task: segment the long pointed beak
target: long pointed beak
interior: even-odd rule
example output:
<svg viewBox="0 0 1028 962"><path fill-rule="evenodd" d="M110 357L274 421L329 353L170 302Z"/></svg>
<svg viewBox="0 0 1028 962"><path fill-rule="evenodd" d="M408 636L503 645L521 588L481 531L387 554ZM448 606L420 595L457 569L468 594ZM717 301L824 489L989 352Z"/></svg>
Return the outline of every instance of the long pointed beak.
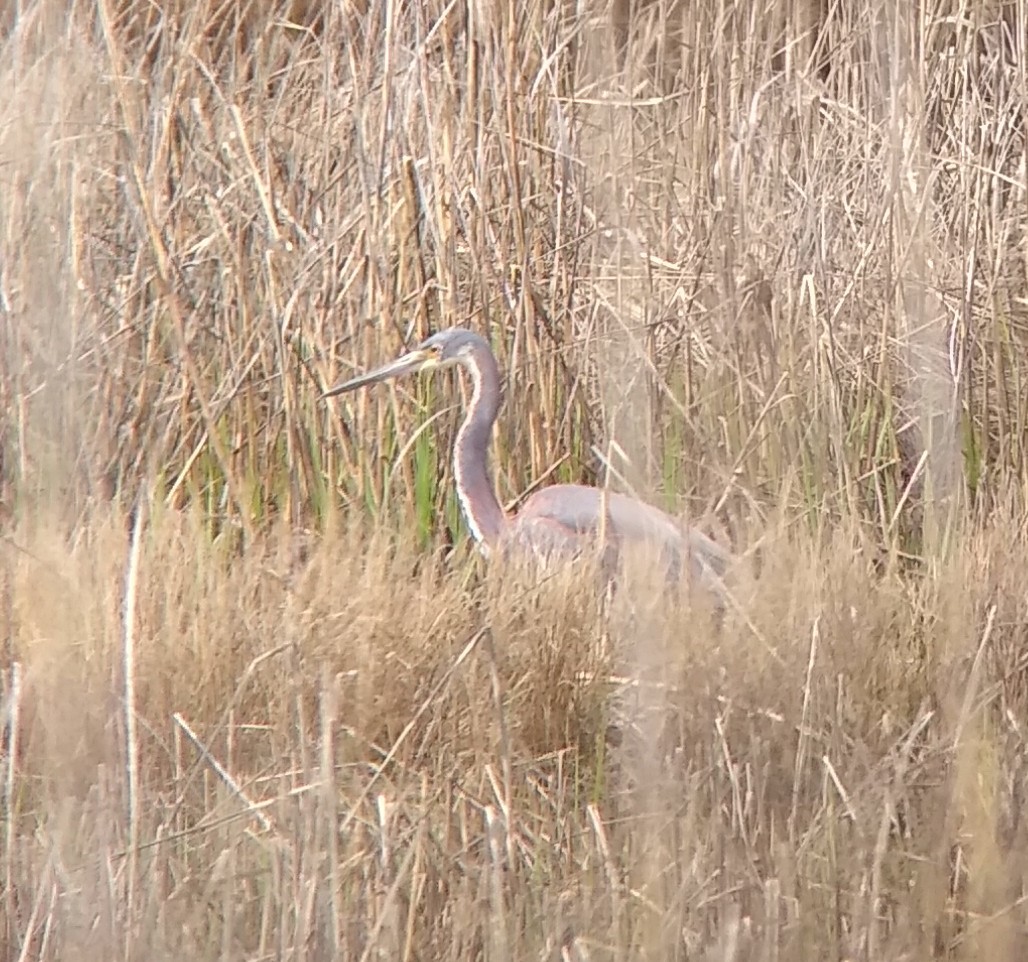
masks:
<svg viewBox="0 0 1028 962"><path fill-rule="evenodd" d="M372 384L414 373L428 366L433 358L430 352L422 350L414 350L374 370L334 386L323 393L322 397L326 398L334 396Z"/></svg>

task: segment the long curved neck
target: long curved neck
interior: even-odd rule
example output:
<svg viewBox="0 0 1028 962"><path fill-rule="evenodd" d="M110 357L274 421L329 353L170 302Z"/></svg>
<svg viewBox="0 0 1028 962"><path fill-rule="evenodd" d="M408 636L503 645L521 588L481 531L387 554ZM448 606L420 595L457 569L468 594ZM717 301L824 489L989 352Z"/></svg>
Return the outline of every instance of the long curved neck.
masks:
<svg viewBox="0 0 1028 962"><path fill-rule="evenodd" d="M473 361L464 365L472 380L473 394L468 412L458 432L454 449L454 469L458 495L463 515L474 538L486 552L496 545L507 523L507 518L497 497L488 468L488 451L491 439L491 432L500 406L499 375L495 359L485 346L476 351Z"/></svg>

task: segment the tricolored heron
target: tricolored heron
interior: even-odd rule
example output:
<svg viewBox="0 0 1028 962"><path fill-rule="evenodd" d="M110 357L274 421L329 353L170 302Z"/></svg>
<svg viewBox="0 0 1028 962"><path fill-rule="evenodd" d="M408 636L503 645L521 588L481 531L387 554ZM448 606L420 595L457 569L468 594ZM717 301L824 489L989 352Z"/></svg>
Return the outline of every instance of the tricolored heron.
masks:
<svg viewBox="0 0 1028 962"><path fill-rule="evenodd" d="M501 399L500 377L496 359L484 338L466 329L454 328L435 333L415 349L379 368L330 388L323 396L330 397L390 379L424 371L459 366L470 376L473 388L472 399L454 444L453 458L456 489L465 523L484 554L526 551L541 558L573 557L601 541L616 552L628 542L656 547L672 573L681 572L683 560L688 559L693 575L720 597L721 581L729 559L727 552L701 532L684 526L658 508L620 493L574 484L555 484L532 494L513 517L499 503L489 472L488 450Z"/></svg>

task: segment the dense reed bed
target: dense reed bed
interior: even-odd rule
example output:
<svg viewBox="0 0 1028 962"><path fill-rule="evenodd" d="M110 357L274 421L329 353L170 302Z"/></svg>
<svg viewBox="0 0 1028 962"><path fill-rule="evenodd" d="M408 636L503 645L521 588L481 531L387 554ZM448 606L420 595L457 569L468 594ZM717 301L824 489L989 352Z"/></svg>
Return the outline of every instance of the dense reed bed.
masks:
<svg viewBox="0 0 1028 962"><path fill-rule="evenodd" d="M1023 959L1028 948L1025 745L1028 594L1024 568L1028 336L1024 242L1027 3L674 0L651 3L239 3L25 0L0 10L0 607L3 635L0 959L984 959ZM325 403L322 387L455 324L487 335L503 366L507 399L492 449L497 489L510 505L542 483L576 480L633 491L707 531L738 555L722 620L689 599L657 606L644 590L610 599L579 569L534 582L486 565L470 552L453 497L448 453L466 386L445 376Z"/></svg>

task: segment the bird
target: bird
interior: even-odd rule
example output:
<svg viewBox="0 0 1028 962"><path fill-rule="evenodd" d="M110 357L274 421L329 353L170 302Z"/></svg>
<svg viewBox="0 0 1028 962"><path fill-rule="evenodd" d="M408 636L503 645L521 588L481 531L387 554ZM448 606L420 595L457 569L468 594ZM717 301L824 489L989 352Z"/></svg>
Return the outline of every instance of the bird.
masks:
<svg viewBox="0 0 1028 962"><path fill-rule="evenodd" d="M498 498L489 467L490 437L501 407L501 378L496 358L485 338L470 329L455 327L434 333L414 349L380 367L328 388L321 396L329 398L386 381L423 372L458 367L471 379L472 395L453 446L453 477L464 522L482 554L508 557L526 554L544 562L579 557L592 546L598 548L606 562L615 564L622 551L630 545L647 546L658 551L670 581L680 578L687 563L693 576L719 599L723 593L722 579L732 557L721 545L694 528L688 527L655 506L621 493L582 484L553 484L531 494L514 515L506 513Z"/></svg>

